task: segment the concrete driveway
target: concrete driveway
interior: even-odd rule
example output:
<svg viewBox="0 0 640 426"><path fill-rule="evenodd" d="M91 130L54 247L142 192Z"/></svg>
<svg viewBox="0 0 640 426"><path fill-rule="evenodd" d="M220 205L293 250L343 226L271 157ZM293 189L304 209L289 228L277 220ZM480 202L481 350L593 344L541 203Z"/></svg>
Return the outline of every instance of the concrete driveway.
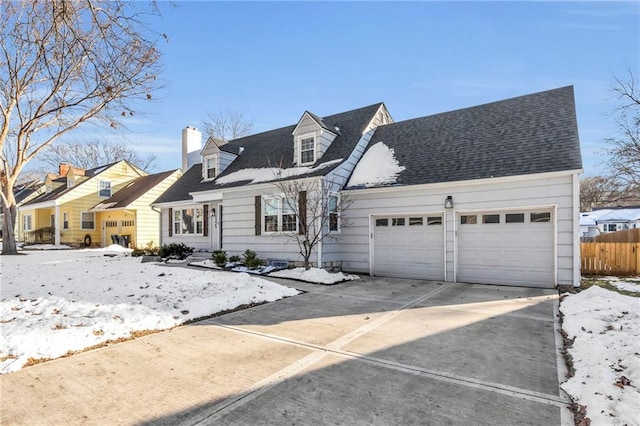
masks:
<svg viewBox="0 0 640 426"><path fill-rule="evenodd" d="M141 424L305 425L310 424L385 425L429 424L546 425L572 424L572 418L559 391L558 377L564 373L558 356L555 314L558 301L557 292L537 289L444 283L364 277L362 281L327 287L279 281L309 291L303 295L241 311L93 351L27 368L1 377L1 424Z"/></svg>

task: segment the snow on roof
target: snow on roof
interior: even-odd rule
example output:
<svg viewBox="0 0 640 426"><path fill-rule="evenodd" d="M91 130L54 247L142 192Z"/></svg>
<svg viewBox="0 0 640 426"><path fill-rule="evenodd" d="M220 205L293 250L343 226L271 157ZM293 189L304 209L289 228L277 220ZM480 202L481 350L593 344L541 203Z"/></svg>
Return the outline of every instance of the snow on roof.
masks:
<svg viewBox="0 0 640 426"><path fill-rule="evenodd" d="M267 182L311 173L321 169L343 161L341 158L320 164L314 167L296 167L283 169L274 167L260 168L249 168L240 170L221 177L216 180L216 184L226 184L243 181L248 181L252 183Z"/></svg>
<svg viewBox="0 0 640 426"><path fill-rule="evenodd" d="M378 142L370 147L365 153L356 166L347 186L367 186L367 187L385 184L395 183L400 172L404 171L405 167L400 165L395 156L394 150L390 148L382 142Z"/></svg>
<svg viewBox="0 0 640 426"><path fill-rule="evenodd" d="M595 226L599 222L625 222L629 221L640 220L640 208L618 208L616 209L613 208L609 209L600 209L589 212L584 212L580 213L580 226Z"/></svg>

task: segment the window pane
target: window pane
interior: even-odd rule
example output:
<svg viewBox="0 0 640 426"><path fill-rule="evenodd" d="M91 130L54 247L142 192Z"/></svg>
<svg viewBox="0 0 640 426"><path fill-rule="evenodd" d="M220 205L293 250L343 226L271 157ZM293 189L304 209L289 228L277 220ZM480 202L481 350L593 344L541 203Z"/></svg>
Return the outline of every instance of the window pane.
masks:
<svg viewBox="0 0 640 426"><path fill-rule="evenodd" d="M329 196L328 199L328 208L329 212L336 212L337 210L337 203L338 197L336 196Z"/></svg>
<svg viewBox="0 0 640 426"><path fill-rule="evenodd" d="M442 217L440 216L436 216L438 217L428 217L427 220L427 224L428 226L435 225L442 225Z"/></svg>
<svg viewBox="0 0 640 426"><path fill-rule="evenodd" d="M297 229L296 226L296 215L294 214L283 214L282 219L282 230L285 231L294 231Z"/></svg>
<svg viewBox="0 0 640 426"><path fill-rule="evenodd" d="M477 216L475 215L461 215L460 219L461 219L460 223L463 224L477 224Z"/></svg>
<svg viewBox="0 0 640 426"><path fill-rule="evenodd" d="M194 228L194 209L183 209L182 212L182 234L194 234L195 229Z"/></svg>
<svg viewBox="0 0 640 426"><path fill-rule="evenodd" d="M266 215L277 215L278 213L278 207L279 203L277 198L264 198L265 214Z"/></svg>
<svg viewBox="0 0 640 426"><path fill-rule="evenodd" d="M376 226L388 226L388 219L386 218L382 218L384 219L376 219Z"/></svg>
<svg viewBox="0 0 640 426"><path fill-rule="evenodd" d="M282 213L285 214L295 214L295 210L294 206L296 205L295 200L284 200L283 198L282 203Z"/></svg>
<svg viewBox="0 0 640 426"><path fill-rule="evenodd" d="M99 184L99 196L102 197L110 197L111 195L111 185L109 181L100 181Z"/></svg>
<svg viewBox="0 0 640 426"><path fill-rule="evenodd" d="M524 223L524 213L510 213L506 214L506 223Z"/></svg>
<svg viewBox="0 0 640 426"><path fill-rule="evenodd" d="M500 223L500 215L498 214L486 214L484 215L483 216L483 222L481 223L487 224L491 224Z"/></svg>
<svg viewBox="0 0 640 426"><path fill-rule="evenodd" d="M531 223L538 222L550 222L551 220L551 213L549 212L546 212L542 213L531 213L530 218Z"/></svg>
<svg viewBox="0 0 640 426"><path fill-rule="evenodd" d="M277 215L273 215L269 216L265 216L265 232L276 232L277 230L277 225L278 219Z"/></svg>
<svg viewBox="0 0 640 426"><path fill-rule="evenodd" d="M412 217L410 218L409 219L409 226L419 226L423 225L423 218L421 217Z"/></svg>
<svg viewBox="0 0 640 426"><path fill-rule="evenodd" d="M404 226L405 224L405 218L393 218L392 221L392 226Z"/></svg>
<svg viewBox="0 0 640 426"><path fill-rule="evenodd" d="M337 231L338 229L338 214L336 213L330 213L329 216L329 230L332 231Z"/></svg>
<svg viewBox="0 0 640 426"><path fill-rule="evenodd" d="M309 163L315 161L315 148L314 137L306 138L301 140L300 146L301 154L300 153L301 159L301 163Z"/></svg>

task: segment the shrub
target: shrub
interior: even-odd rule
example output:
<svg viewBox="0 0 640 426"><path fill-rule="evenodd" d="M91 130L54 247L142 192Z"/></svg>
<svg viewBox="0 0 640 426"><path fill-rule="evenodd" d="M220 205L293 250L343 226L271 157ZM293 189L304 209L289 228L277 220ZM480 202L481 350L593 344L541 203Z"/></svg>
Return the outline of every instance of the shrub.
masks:
<svg viewBox="0 0 640 426"><path fill-rule="evenodd" d="M264 261L258 258L256 252L249 249L248 249L243 253L244 261L244 265L250 269L256 269L263 265Z"/></svg>
<svg viewBox="0 0 640 426"><path fill-rule="evenodd" d="M233 263L237 263L240 262L241 258L239 256L235 255L229 257L229 262Z"/></svg>
<svg viewBox="0 0 640 426"><path fill-rule="evenodd" d="M132 257L147 256L157 256L159 255L160 247L153 245L153 241L150 241L144 248L134 247L132 252L131 255Z"/></svg>
<svg viewBox="0 0 640 426"><path fill-rule="evenodd" d="M193 253L194 249L188 246L183 243L172 243L170 244L166 244L161 247L159 251L159 256L163 258L169 258L183 260L185 259Z"/></svg>
<svg viewBox="0 0 640 426"><path fill-rule="evenodd" d="M227 255L226 251L222 250L215 250L212 254L212 258L214 262L217 266L222 268L226 265L227 259Z"/></svg>

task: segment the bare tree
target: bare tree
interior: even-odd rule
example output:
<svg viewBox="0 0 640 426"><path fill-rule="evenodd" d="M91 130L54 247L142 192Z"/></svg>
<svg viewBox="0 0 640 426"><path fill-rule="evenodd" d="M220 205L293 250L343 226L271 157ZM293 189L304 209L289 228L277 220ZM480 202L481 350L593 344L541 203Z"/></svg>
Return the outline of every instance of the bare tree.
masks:
<svg viewBox="0 0 640 426"><path fill-rule="evenodd" d="M245 136L249 135L253 128L253 121L246 118L241 111L227 110L226 111L208 112L203 122L203 129L208 138L212 138L219 141L225 142Z"/></svg>
<svg viewBox="0 0 640 426"><path fill-rule="evenodd" d="M620 132L619 136L607 139L608 151L611 156L609 163L613 172L619 180L635 187L640 186L640 90L635 84L633 73L629 69L627 81L615 77L616 85L613 89L617 95L620 103L617 109L619 113L617 121Z"/></svg>
<svg viewBox="0 0 640 426"><path fill-rule="evenodd" d="M65 142L57 144L53 144L46 150L41 153L39 159L56 170L59 164L66 163L78 167L89 169L123 160L125 160L138 167L147 171L153 167L157 157L153 154L142 157L130 145L124 142L115 143L102 140L92 140L84 142Z"/></svg>
<svg viewBox="0 0 640 426"><path fill-rule="evenodd" d="M594 208L599 207L614 207L640 204L640 188L622 183L616 177L598 176L586 176L581 179L580 184L580 211L590 211Z"/></svg>
<svg viewBox="0 0 640 426"><path fill-rule="evenodd" d="M35 1L1 1L0 38L0 195L5 214L3 254L16 254L14 227L17 211L13 190L14 185L25 165L61 136L70 132L85 122L101 123L113 127L121 126L123 118L135 114L139 99L151 99L153 91L159 87L157 77L161 69L159 52L152 32L145 26L144 19L157 12L155 7L145 9L141 3L123 0L67 0Z"/></svg>
<svg viewBox="0 0 640 426"><path fill-rule="evenodd" d="M290 179L278 180L274 184L280 194L271 200L281 203L282 215L282 223L279 229L273 228L277 224L271 223L265 212L265 226L281 232L289 239L295 242L303 259L305 269L310 269L311 265L310 258L314 251L323 240L335 237L339 231L349 225L345 220L343 213L351 204L351 200L345 196L338 193L340 187L334 182L325 178L309 178L305 179Z"/></svg>

